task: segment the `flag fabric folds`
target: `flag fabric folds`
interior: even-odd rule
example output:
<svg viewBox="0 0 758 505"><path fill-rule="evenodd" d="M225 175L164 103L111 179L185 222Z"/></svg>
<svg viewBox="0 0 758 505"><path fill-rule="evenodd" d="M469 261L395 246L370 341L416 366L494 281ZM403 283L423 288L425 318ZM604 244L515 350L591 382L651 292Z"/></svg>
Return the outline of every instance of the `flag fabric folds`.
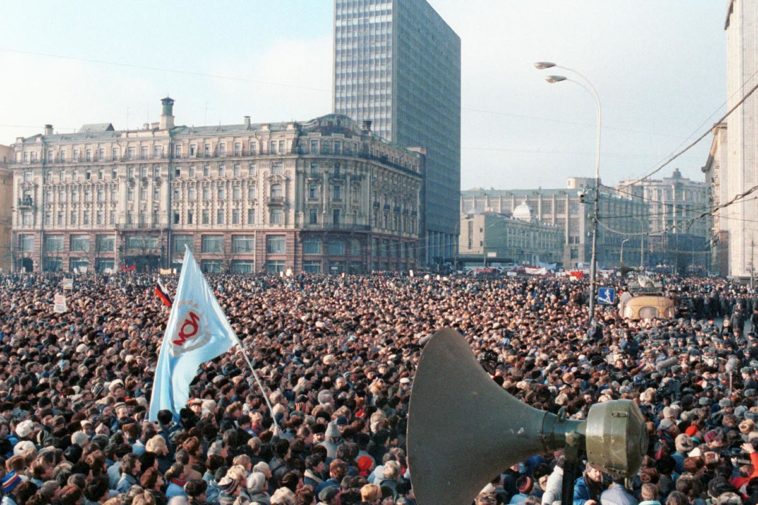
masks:
<svg viewBox="0 0 758 505"><path fill-rule="evenodd" d="M239 341L208 284L191 252L186 248L181 274L161 347L155 374L150 405L149 420L155 421L160 410L170 410L176 419L189 398L189 388L201 364L217 357L226 352Z"/></svg>
<svg viewBox="0 0 758 505"><path fill-rule="evenodd" d="M172 304L173 303L167 290L159 280L156 285L154 289L155 294L163 304L167 307L171 308Z"/></svg>

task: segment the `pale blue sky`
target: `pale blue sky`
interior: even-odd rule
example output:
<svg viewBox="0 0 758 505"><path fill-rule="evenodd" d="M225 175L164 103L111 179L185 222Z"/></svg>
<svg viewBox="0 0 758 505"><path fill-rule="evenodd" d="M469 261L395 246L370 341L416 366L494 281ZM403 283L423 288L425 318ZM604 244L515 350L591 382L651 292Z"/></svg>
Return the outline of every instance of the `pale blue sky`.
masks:
<svg viewBox="0 0 758 505"><path fill-rule="evenodd" d="M592 80L603 100L604 124L601 168L605 183L646 173L687 140L707 129L725 108L725 0L429 0L462 39L462 188L480 186L509 188L564 187L568 176L592 176L594 155L594 104L584 91L568 82L549 86L531 64L537 60L551 60L580 70ZM175 113L178 124L240 123L243 115L252 115L254 121L305 120L331 111L332 0L162 1L4 1L0 31L0 144L40 132L44 123L53 123L58 131L71 131L88 122L113 122L116 128L137 127L147 121L158 121L159 99L168 93L176 100ZM686 176L699 179L710 142L709 138L661 173L666 175L678 166Z"/></svg>

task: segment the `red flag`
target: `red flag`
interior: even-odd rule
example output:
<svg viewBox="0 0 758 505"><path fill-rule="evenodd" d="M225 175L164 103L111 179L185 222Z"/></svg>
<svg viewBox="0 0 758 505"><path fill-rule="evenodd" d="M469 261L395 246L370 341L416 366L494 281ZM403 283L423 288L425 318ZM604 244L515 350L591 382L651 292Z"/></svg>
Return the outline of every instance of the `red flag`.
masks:
<svg viewBox="0 0 758 505"><path fill-rule="evenodd" d="M167 291L160 281L158 281L154 289L155 294L165 306L171 308L172 304L172 301Z"/></svg>

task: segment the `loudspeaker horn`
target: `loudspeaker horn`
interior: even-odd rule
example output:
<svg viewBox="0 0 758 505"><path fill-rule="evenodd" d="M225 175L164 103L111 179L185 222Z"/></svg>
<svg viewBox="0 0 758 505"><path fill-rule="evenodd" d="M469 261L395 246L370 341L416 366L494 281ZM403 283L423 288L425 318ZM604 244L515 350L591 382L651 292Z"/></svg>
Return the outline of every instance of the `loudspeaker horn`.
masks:
<svg viewBox="0 0 758 505"><path fill-rule="evenodd" d="M643 415L631 401L604 402L601 409L590 408L587 421L569 420L562 416L532 408L516 399L495 383L479 364L465 340L454 329L446 328L435 333L425 346L415 375L409 409L407 441L410 471L414 494L419 505L470 505L480 490L501 472L535 454L546 453L568 446L567 455L574 454L587 443L589 461L615 476L633 474L638 469L647 446Z"/></svg>

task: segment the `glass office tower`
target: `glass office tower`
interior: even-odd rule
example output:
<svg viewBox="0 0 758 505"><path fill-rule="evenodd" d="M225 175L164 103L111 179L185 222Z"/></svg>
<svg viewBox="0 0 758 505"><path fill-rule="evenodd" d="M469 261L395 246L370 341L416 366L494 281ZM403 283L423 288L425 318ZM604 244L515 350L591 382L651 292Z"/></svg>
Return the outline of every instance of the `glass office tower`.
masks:
<svg viewBox="0 0 758 505"><path fill-rule="evenodd" d="M460 171L460 73L461 53L460 38L425 0L335 0L334 41L334 77L333 110L359 121L371 121L373 131L385 139L404 147L422 147L426 152L424 195L423 236L419 259L429 264L451 259L456 255L459 225Z"/></svg>

